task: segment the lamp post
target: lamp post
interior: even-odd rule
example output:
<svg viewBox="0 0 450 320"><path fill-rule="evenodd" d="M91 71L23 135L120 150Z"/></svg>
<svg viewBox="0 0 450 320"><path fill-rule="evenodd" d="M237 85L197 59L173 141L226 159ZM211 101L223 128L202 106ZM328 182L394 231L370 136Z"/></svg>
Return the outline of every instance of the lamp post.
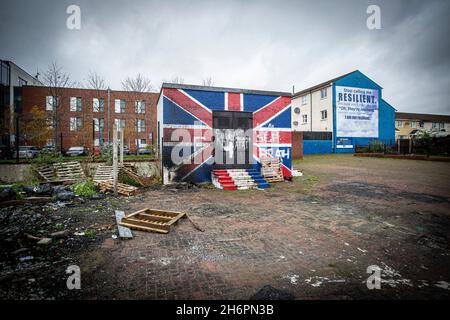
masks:
<svg viewBox="0 0 450 320"><path fill-rule="evenodd" d="M110 112L110 94L111 90L108 86L107 90L108 98L107 96L108 103L107 101L108 107L107 112L108 132L108 144L110 144Z"/></svg>

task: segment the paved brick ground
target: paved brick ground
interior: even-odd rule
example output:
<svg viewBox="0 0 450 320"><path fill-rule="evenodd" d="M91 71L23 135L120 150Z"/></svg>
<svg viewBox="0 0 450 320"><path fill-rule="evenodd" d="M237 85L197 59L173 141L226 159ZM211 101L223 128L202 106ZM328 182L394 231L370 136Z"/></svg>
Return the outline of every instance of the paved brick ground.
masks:
<svg viewBox="0 0 450 320"><path fill-rule="evenodd" d="M190 299L248 299L266 285L292 293L297 299L412 298L449 298L450 267L449 232L450 164L420 161L381 159L357 159L351 156L308 157L300 164L306 174L292 183L280 183L268 191L246 191L240 192L203 189L196 191L165 190L147 191L144 201L130 204L129 212L146 207L188 211L194 220L207 230L203 233L193 228L187 219L181 219L168 235L134 231L134 239L126 241L107 239L101 247L86 253L82 261L83 289L79 294L85 298ZM369 265L379 265L382 269L382 290L368 290L365 283L368 275L365 271Z"/></svg>

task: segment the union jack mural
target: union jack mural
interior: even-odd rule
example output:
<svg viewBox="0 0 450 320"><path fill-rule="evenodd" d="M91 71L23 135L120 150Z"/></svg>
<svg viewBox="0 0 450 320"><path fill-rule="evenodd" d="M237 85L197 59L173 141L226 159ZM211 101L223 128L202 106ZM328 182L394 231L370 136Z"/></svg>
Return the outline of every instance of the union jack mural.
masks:
<svg viewBox="0 0 450 320"><path fill-rule="evenodd" d="M276 157L281 160L284 178L292 178L291 170L292 166L291 157L292 142L291 135L291 97L289 93L277 93L247 90L198 87L200 86L163 84L158 104L158 120L160 127L160 140L164 183L172 181L182 181L201 182L210 181L214 162L213 121L213 111L234 111L251 112L253 116L253 143L252 147L253 167L259 170L261 156ZM174 161L174 153L184 160L181 164ZM182 152L174 152L174 147L182 145ZM180 136L179 132L189 132L188 138Z"/></svg>

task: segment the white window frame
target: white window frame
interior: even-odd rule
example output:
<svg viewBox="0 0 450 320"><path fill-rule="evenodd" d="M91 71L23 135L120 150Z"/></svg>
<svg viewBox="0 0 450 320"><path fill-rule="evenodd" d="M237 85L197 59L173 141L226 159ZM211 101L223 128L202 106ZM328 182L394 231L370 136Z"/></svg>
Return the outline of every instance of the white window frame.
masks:
<svg viewBox="0 0 450 320"><path fill-rule="evenodd" d="M138 114L145 114L146 112L146 105L145 100L137 100L139 101L135 101L135 112Z"/></svg>
<svg viewBox="0 0 450 320"><path fill-rule="evenodd" d="M56 106L55 100L56 102L56 97L54 96L46 96L46 111L53 111L55 106Z"/></svg>
<svg viewBox="0 0 450 320"><path fill-rule="evenodd" d="M78 131L81 127L81 123L79 126L78 119L82 119L79 117L70 117L70 131Z"/></svg>
<svg viewBox="0 0 450 320"><path fill-rule="evenodd" d="M327 98L327 94L328 88L322 88L321 91L321 99L325 99Z"/></svg>
<svg viewBox="0 0 450 320"><path fill-rule="evenodd" d="M410 127L413 128L417 128L417 121L411 121L410 123Z"/></svg>
<svg viewBox="0 0 450 320"><path fill-rule="evenodd" d="M302 124L307 124L308 122L308 115L307 114L303 114L302 117Z"/></svg>
<svg viewBox="0 0 450 320"><path fill-rule="evenodd" d="M93 111L94 113L98 113L100 108L100 100L97 98L93 98Z"/></svg>
<svg viewBox="0 0 450 320"><path fill-rule="evenodd" d="M82 112L82 98L80 97L70 97L70 111L73 112ZM78 108L78 101L80 101L80 108Z"/></svg>
<svg viewBox="0 0 450 320"><path fill-rule="evenodd" d="M397 120L397 127L399 128L403 128L403 121L401 120Z"/></svg>
<svg viewBox="0 0 450 320"><path fill-rule="evenodd" d="M322 110L321 113L321 120L326 120L327 118L327 110L325 109L326 110ZM324 116L325 114L325 118Z"/></svg>
<svg viewBox="0 0 450 320"><path fill-rule="evenodd" d="M306 95L305 95L301 97L301 103L302 105L306 105L307 104L307 100L308 96Z"/></svg>
<svg viewBox="0 0 450 320"><path fill-rule="evenodd" d="M125 100L121 99L115 99L115 113L125 113L126 109L126 104ZM122 101L124 106L122 111Z"/></svg>
<svg viewBox="0 0 450 320"><path fill-rule="evenodd" d="M126 119L120 119L116 118L114 121L114 122L117 128L118 127L125 128L126 123L125 120Z"/></svg>
<svg viewBox="0 0 450 320"><path fill-rule="evenodd" d="M136 122L137 132L142 133L140 132L145 132L146 130L146 124L144 119L137 119Z"/></svg>

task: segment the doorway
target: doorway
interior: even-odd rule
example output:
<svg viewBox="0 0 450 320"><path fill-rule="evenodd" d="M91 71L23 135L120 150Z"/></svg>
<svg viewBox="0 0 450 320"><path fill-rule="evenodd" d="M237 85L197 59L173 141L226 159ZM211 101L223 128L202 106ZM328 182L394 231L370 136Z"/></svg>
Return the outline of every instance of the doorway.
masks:
<svg viewBox="0 0 450 320"><path fill-rule="evenodd" d="M213 111L214 150L215 162L214 169L247 169L252 167L253 158L252 155L252 140L253 114L250 112L228 111Z"/></svg>

